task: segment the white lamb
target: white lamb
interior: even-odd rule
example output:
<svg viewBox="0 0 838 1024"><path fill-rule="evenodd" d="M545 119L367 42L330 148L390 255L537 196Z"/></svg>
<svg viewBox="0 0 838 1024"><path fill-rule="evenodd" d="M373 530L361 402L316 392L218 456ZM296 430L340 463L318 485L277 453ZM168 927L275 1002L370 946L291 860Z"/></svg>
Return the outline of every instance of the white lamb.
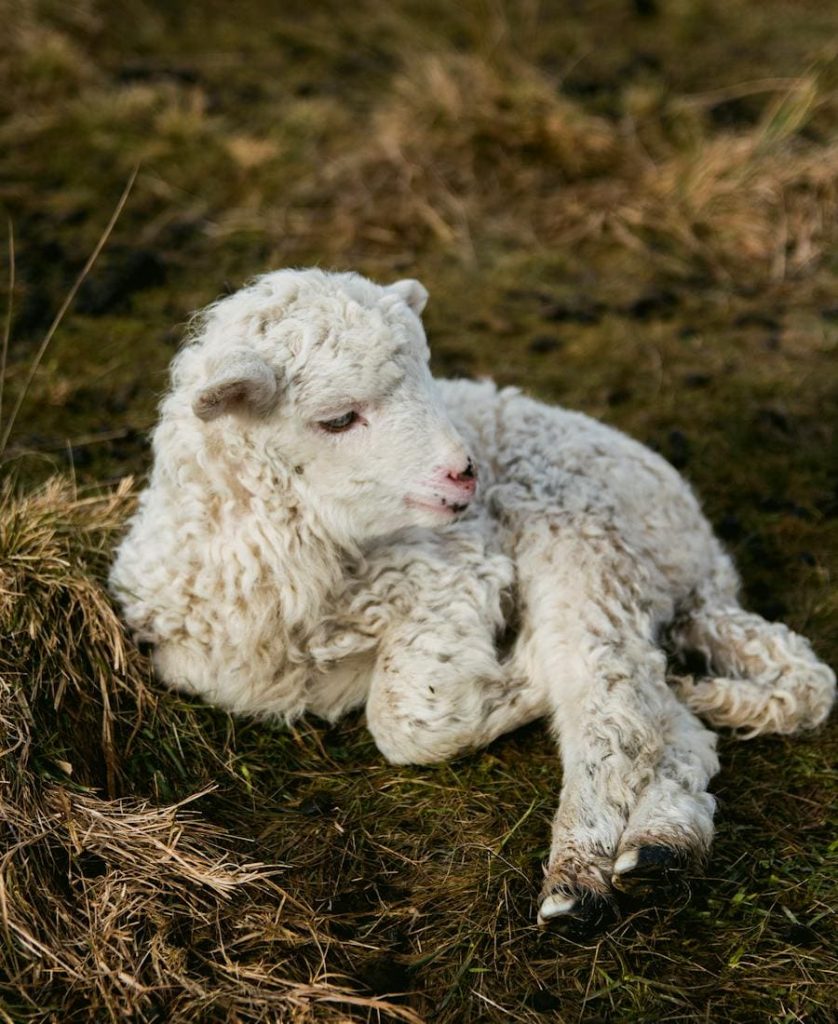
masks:
<svg viewBox="0 0 838 1024"><path fill-rule="evenodd" d="M706 786L718 767L715 736L692 713L752 735L812 728L825 720L834 698L835 676L800 635L743 610L737 602L737 576L688 487L671 466L639 443L582 415L543 405L489 382L433 381L420 316L428 295L416 280L381 287L357 275L306 270L273 272L204 311L193 340L177 355L154 437L154 472L112 569L111 584L138 639L153 644L156 669L166 683L239 713L295 718L307 711L331 720L362 704L380 752L393 763L428 763L447 759L548 714L562 754L563 780L538 917L573 928L602 922L613 907L615 890L636 892L704 854L711 842L714 801ZM667 683L663 639L674 650L702 651L714 677ZM510 651L501 654L498 640L511 625L516 634Z"/></svg>

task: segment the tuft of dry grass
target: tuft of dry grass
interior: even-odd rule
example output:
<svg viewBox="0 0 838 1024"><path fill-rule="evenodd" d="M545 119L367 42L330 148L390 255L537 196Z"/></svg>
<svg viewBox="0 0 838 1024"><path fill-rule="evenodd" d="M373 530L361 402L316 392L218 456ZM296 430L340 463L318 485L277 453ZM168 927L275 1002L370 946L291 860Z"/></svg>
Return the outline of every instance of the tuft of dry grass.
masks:
<svg viewBox="0 0 838 1024"><path fill-rule="evenodd" d="M633 249L662 251L681 276L702 271L725 282L746 280L750 284L798 277L816 267L835 240L838 211L838 146L803 137L811 117L818 104L835 104L838 93L824 90L815 75L789 83L770 101L758 123L748 131L702 138L684 151L672 150L645 167L634 187L629 187L611 216L610 225L617 238Z"/></svg>
<svg viewBox="0 0 838 1024"><path fill-rule="evenodd" d="M4 687L4 706L8 709L7 734L16 737L9 747L21 772L27 772L32 740L24 724L33 722L36 708L49 707L67 734L90 738L100 753L104 776L91 774L97 769L85 761L76 768L91 773L83 782L105 781L108 792L115 792L120 765L113 734L115 709L127 697L137 727L154 701L148 686L148 671L135 649L125 641L122 626L102 589L90 572L103 569L110 540L133 500L129 479L108 496L76 497L65 481L53 480L34 492L19 496L10 478L0 487L0 628L5 638L0 658L0 672Z"/></svg>
<svg viewBox="0 0 838 1024"><path fill-rule="evenodd" d="M527 63L511 61L502 68L481 55L455 53L429 55L395 80L390 98L373 115L365 144L330 164L307 200L331 205L330 237L337 251L361 248L371 240L394 246L443 244L467 264L475 264L479 242L489 223L496 240L564 247L605 240L657 264L659 272L681 280L699 273L721 282L753 285L796 277L817 267L838 237L838 147L805 136L817 109L838 104L838 94L825 71L774 84L759 122L736 131L709 132L701 97L666 102L656 96L639 104L627 95L625 116L619 120L590 114L581 103L562 95L562 85Z"/></svg>
<svg viewBox="0 0 838 1024"><path fill-rule="evenodd" d="M312 908L277 883L283 869L252 861L245 844L189 806L207 796L205 789L169 805L135 797L105 798L98 794L137 785L126 778L124 766L148 740L140 735L151 728L155 745L168 730L177 729L180 750L198 761L202 745L170 696L155 693L146 661L128 641L100 581L110 544L135 498L130 479L105 494L78 496L66 480L53 479L39 490L20 495L8 481L0 489L0 717L0 925L4 940L0 957L0 1016L7 1021L85 1020L262 1021L274 1016L296 1021L345 1020L349 1007L387 1019L418 1020L411 1011L365 995L324 974L320 951L330 940L319 933ZM158 768L166 765L158 747Z"/></svg>
<svg viewBox="0 0 838 1024"><path fill-rule="evenodd" d="M338 247L371 238L397 245L421 245L429 238L457 253L462 260L474 263L479 218L494 221L512 206L527 219L513 230L537 231L536 224L548 196L563 195L570 182L597 180L631 158L615 126L564 97L553 81L529 64L514 60L501 67L481 55L452 52L427 55L394 79L391 95L373 114L365 144L330 164L314 187L312 201L326 194L334 205L331 217Z"/></svg>

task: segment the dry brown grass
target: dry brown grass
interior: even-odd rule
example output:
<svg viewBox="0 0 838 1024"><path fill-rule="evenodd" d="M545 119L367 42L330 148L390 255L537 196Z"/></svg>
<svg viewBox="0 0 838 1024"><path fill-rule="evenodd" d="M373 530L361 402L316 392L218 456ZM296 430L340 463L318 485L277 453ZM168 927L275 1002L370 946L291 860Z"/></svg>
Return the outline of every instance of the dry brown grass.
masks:
<svg viewBox="0 0 838 1024"><path fill-rule="evenodd" d="M736 131L708 132L705 117L713 99L693 98L667 102L656 93L642 100L627 95L625 116L618 120L592 115L581 104L562 95L561 84L528 64L511 61L501 68L478 54L436 54L426 57L395 80L391 97L374 112L365 144L328 165L321 179L302 191L307 202L331 210L326 230L335 252L360 249L372 241L383 247L442 245L473 265L479 245L488 239L566 248L603 238L657 263L660 271L683 279L699 272L723 282L756 285L812 271L838 236L838 147L804 135L818 109L838 103L838 95L823 73L769 84L764 112L757 124Z"/></svg>
<svg viewBox="0 0 838 1024"><path fill-rule="evenodd" d="M245 845L189 806L207 793L199 791L173 804L150 803L147 799L101 797L132 785L121 770L144 743L141 732L153 721L155 744L167 732L160 719L169 718L181 751L198 761L203 744L168 696L155 694L144 658L128 642L100 581L109 544L134 499L129 480L106 495L77 496L67 481L53 480L41 489L21 497L7 482L0 493L0 726L3 757L0 778L0 919L4 941L0 958L0 1014L6 1021L141 1020L192 1021L345 1020L349 1008L390 1019L417 1020L410 1011L358 993L325 974L321 956L329 937L319 934L312 908L280 887L281 870L248 860ZM158 747L159 765L167 759Z"/></svg>
<svg viewBox="0 0 838 1024"><path fill-rule="evenodd" d="M592 115L562 96L556 85L530 65L518 62L500 68L477 54L451 53L425 56L394 80L392 92L372 117L365 144L330 164L312 190L311 203L328 196L336 248L371 239L400 246L426 244L429 238L473 263L479 219L490 220L496 232L505 231L503 212L513 207L519 219L511 229L519 239L523 230L535 232L546 201L572 182L595 180L630 158L618 131L607 120Z"/></svg>
<svg viewBox="0 0 838 1024"><path fill-rule="evenodd" d="M817 78L805 77L796 82L781 85L779 94L768 105L758 124L748 131L702 138L684 150L674 150L648 162L636 183L630 182L608 221L618 240L635 249L657 251L682 277L699 269L722 280L756 284L796 277L815 268L835 239L838 208L838 147L801 137L819 103L835 103L836 93L821 94Z"/></svg>

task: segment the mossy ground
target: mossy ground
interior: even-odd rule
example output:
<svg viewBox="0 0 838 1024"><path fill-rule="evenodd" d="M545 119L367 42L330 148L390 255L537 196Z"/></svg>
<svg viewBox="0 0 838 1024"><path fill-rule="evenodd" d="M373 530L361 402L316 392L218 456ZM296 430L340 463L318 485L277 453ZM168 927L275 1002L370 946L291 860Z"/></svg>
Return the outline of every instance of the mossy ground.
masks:
<svg viewBox="0 0 838 1024"><path fill-rule="evenodd" d="M689 477L742 570L748 605L809 635L824 659L838 663L838 505L834 429L838 390L838 72L834 59L838 12L815 0L602 0L598 2L301 2L11 2L0 3L0 202L14 230L13 320L3 407L6 422L46 329L92 249L135 166L140 172L115 232L53 340L14 425L3 468L25 490L57 471L98 486L148 469L147 439L169 363L190 312L259 272L289 264L355 269L383 280L417 275L431 290L426 322L438 374L488 376L603 418L657 448ZM836 728L798 740L722 741L717 839L709 866L684 906L641 911L596 944L579 946L534 928L534 902L560 777L546 730L533 726L455 764L431 769L395 769L383 764L358 718L330 730L311 722L294 732L242 722L158 693L164 712L145 717L111 779L90 750L98 745L43 706L33 738L32 785L70 785L56 764L74 764L75 779L106 794L173 802L215 780L219 788L194 806L236 837L241 858L280 864L278 880L310 913L311 933L265 940L263 960L282 946L286 976L300 982L336 980L361 995L389 995L427 1021L828 1022L838 1010L838 962L834 949ZM47 1002L18 958L3 987L8 1020L86 1020L116 1009L53 973ZM201 972L207 937L183 918L165 940L183 950L183 991ZM291 1009L231 1011L225 997L202 1011L207 1019L293 1019ZM137 1001L139 1019L171 1019L169 990L157 989ZM314 1002L316 1013L360 1020L380 1009ZM251 936L248 968L262 961ZM100 579L106 554L89 563Z"/></svg>

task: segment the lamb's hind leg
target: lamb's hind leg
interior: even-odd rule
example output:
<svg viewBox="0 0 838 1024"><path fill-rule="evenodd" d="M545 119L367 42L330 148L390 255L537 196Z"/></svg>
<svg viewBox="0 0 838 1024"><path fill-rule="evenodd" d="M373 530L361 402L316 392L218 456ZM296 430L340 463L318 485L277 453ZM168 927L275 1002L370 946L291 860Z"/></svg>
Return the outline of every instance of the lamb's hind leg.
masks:
<svg viewBox="0 0 838 1024"><path fill-rule="evenodd" d="M711 673L710 678L696 680L685 678L677 680L679 695L691 710L716 726L736 728L743 739L770 732L788 734L816 727L826 719L835 699L836 676L832 669L815 656L808 641L781 623L772 623L742 609L731 594L714 594L700 599L672 632L677 647L704 653Z"/></svg>

